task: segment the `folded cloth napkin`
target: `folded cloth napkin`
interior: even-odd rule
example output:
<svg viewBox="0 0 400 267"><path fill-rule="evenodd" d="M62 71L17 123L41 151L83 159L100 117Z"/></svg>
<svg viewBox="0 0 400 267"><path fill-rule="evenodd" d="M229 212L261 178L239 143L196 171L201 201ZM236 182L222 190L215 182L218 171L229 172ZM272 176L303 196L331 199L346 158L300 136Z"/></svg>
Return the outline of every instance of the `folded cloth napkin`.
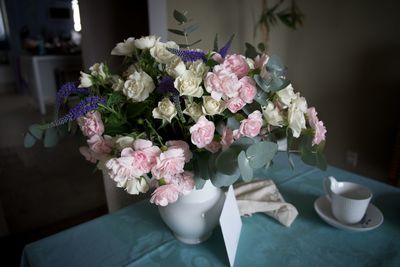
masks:
<svg viewBox="0 0 400 267"><path fill-rule="evenodd" d="M257 180L251 182L241 183L235 186L234 189L235 195L241 216L246 215L251 215L257 212L262 212L274 218L287 227L289 227L298 215L297 209L291 204L286 202L283 198L275 184L272 180Z"/></svg>

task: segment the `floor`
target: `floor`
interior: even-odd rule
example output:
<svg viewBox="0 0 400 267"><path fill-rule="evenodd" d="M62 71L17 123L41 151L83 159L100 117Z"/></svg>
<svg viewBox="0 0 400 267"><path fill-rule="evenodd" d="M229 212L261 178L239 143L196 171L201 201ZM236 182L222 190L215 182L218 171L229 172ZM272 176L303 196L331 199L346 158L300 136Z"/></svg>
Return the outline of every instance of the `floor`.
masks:
<svg viewBox="0 0 400 267"><path fill-rule="evenodd" d="M101 173L95 171L94 165L84 160L78 151L78 147L75 137L67 138L55 148L44 148L40 143L29 149L23 147L23 136L29 125L35 123L51 119L51 114L47 116L41 116L29 96L11 92L0 94L0 249L3 261L5 256L10 260L11 266L18 266L22 249L25 244L102 215L106 213L107 209L104 188Z"/></svg>

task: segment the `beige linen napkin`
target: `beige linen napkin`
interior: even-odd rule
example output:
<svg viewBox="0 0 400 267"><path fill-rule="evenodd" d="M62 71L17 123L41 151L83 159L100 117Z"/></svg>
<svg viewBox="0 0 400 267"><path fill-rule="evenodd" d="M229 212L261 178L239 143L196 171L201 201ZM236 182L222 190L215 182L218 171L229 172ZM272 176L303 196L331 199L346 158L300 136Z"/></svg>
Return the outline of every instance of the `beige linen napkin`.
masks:
<svg viewBox="0 0 400 267"><path fill-rule="evenodd" d="M289 227L298 215L297 209L291 204L286 202L283 198L275 184L272 180L256 180L254 181L245 183L241 183L235 186L234 189L237 202L241 216L246 215L251 215L257 212L262 212L274 218L287 227Z"/></svg>

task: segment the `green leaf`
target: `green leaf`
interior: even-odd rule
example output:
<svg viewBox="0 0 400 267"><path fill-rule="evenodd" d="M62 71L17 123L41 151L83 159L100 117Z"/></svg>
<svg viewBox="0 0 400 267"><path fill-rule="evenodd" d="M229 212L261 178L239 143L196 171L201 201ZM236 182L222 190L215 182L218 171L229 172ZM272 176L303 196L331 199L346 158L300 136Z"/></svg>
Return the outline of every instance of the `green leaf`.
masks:
<svg viewBox="0 0 400 267"><path fill-rule="evenodd" d="M188 20L185 14L176 10L173 11L173 16L176 21L181 24L186 23Z"/></svg>
<svg viewBox="0 0 400 267"><path fill-rule="evenodd" d="M184 27L184 32L186 32L186 34L192 33L192 32L196 31L199 27L200 24L198 23L194 23L196 24L193 24L185 28Z"/></svg>
<svg viewBox="0 0 400 267"><path fill-rule="evenodd" d="M24 146L27 148L34 146L37 140L41 140L43 137L44 131L41 127L40 125L36 124L29 126L28 130L24 137Z"/></svg>
<svg viewBox="0 0 400 267"><path fill-rule="evenodd" d="M192 159L194 173L196 180L199 179L207 180L210 178L209 171L209 161L208 163L209 157L209 152L203 151L205 152L197 152L193 154L193 161Z"/></svg>
<svg viewBox="0 0 400 267"><path fill-rule="evenodd" d="M249 58L255 58L258 54L255 47L249 43L246 42L245 45L246 48L245 52L245 56Z"/></svg>
<svg viewBox="0 0 400 267"><path fill-rule="evenodd" d="M274 157L275 156L278 149L278 145L275 143L266 141L262 141L251 146L246 150L246 155L249 160L250 167L254 169L260 168L269 163Z"/></svg>
<svg viewBox="0 0 400 267"><path fill-rule="evenodd" d="M136 103L131 103L127 105L127 118L131 119L139 116L143 116L143 111L148 107L148 103L144 102L138 102Z"/></svg>
<svg viewBox="0 0 400 267"><path fill-rule="evenodd" d="M211 180L214 186L219 187L229 186L231 185L238 180L240 176L240 172L238 170L238 172L232 175L228 175L221 173L217 172L215 176L211 178Z"/></svg>
<svg viewBox="0 0 400 267"><path fill-rule="evenodd" d="M238 172L237 159L239 152L239 151L233 148L228 148L227 150L220 152L218 156L216 158L216 162L215 162L218 172L224 174L228 175L232 175Z"/></svg>
<svg viewBox="0 0 400 267"><path fill-rule="evenodd" d="M268 95L267 93L262 90L258 88L257 90L256 97L255 95L254 100L262 106L266 106L267 105Z"/></svg>
<svg viewBox="0 0 400 267"><path fill-rule="evenodd" d="M246 137L242 137L238 139L231 144L230 148L240 150L245 150L250 146L254 144L254 140L252 138Z"/></svg>
<svg viewBox="0 0 400 267"><path fill-rule="evenodd" d="M241 175L243 180L246 181L251 181L253 178L253 168L251 168L248 158L246 157L246 153L243 151L241 151L238 156L238 163Z"/></svg>
<svg viewBox="0 0 400 267"><path fill-rule="evenodd" d="M234 116L232 116L227 119L227 124L226 126L232 130L234 130L239 129L240 125L240 123L236 120Z"/></svg>
<svg viewBox="0 0 400 267"><path fill-rule="evenodd" d="M262 52L264 52L266 49L265 44L260 42L257 47L258 47L258 49Z"/></svg>
<svg viewBox="0 0 400 267"><path fill-rule="evenodd" d="M182 36L185 36L185 33L183 31L175 29L168 29L169 32Z"/></svg>
<svg viewBox="0 0 400 267"><path fill-rule="evenodd" d="M198 190L203 188L205 183L206 183L206 180L199 178L195 178L195 188L198 189Z"/></svg>
<svg viewBox="0 0 400 267"><path fill-rule="evenodd" d="M44 147L49 148L49 147L53 147L58 144L59 139L58 132L57 133L57 128L50 128L45 131L43 142Z"/></svg>
<svg viewBox="0 0 400 267"><path fill-rule="evenodd" d="M217 52L219 50L218 45L218 34L216 34L214 38L214 40L213 51Z"/></svg>

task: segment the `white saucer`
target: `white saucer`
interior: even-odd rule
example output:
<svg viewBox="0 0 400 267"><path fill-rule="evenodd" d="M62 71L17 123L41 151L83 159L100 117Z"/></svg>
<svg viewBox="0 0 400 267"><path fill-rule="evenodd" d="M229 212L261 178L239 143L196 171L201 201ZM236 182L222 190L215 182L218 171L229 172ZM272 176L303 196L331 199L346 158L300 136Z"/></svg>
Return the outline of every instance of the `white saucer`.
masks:
<svg viewBox="0 0 400 267"><path fill-rule="evenodd" d="M360 232L372 230L380 226L383 222L383 216L380 210L372 204L370 203L368 207L365 215L363 219L359 223L353 224L344 224L336 220L331 211L330 203L326 196L320 196L314 203L314 207L319 216L327 223L337 228L347 230Z"/></svg>

